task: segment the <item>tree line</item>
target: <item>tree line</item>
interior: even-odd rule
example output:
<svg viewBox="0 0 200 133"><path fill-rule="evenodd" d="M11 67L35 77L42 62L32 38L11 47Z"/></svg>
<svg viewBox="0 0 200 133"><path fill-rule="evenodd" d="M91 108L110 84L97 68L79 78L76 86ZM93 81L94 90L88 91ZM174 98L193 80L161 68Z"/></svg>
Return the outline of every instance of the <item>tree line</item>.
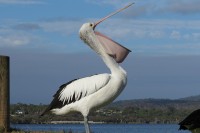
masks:
<svg viewBox="0 0 200 133"><path fill-rule="evenodd" d="M166 124L177 123L184 119L186 116L196 109L200 108L200 102L196 101L195 102L181 101L172 102L171 100L167 101L166 100L162 101L162 100L155 101L151 99L146 100L142 100L124 101L116 102L110 105L100 109L91 112L89 118L90 121L98 122L111 123L135 123L139 124L148 123L161 123ZM18 104L11 104L10 109L10 117L11 123L25 123L27 124L32 123L36 124L47 123L51 123L51 121L82 121L83 119L80 113L75 113L77 112L72 113L62 116L57 116L50 113L44 116L40 117L40 115L47 106L42 104L38 105L30 104L16 103Z"/></svg>

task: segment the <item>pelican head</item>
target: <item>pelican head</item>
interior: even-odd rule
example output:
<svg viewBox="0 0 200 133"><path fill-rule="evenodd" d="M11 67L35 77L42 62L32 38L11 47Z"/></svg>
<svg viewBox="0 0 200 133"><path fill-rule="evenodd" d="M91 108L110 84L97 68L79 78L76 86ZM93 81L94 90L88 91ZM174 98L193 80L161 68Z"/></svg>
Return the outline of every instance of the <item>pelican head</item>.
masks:
<svg viewBox="0 0 200 133"><path fill-rule="evenodd" d="M117 12L112 13L109 15L105 17L94 23L87 23L83 24L81 28L80 29L79 33L81 40L82 40L89 46L98 53L102 54L101 53L99 49L102 49L103 46L103 51L107 53L110 56L114 58L117 63L121 63L125 59L129 52L131 52L130 50L125 47L121 45L115 41L99 32L95 31L96 26L108 18L125 9L132 5L133 3L123 8L116 11ZM98 45L101 44L102 46L102 47Z"/></svg>
<svg viewBox="0 0 200 133"><path fill-rule="evenodd" d="M95 29L94 24L95 23L84 23L81 27L79 31L79 33L81 40L83 40L86 44L90 44L90 42L88 42L90 34L93 33L94 33L94 27Z"/></svg>

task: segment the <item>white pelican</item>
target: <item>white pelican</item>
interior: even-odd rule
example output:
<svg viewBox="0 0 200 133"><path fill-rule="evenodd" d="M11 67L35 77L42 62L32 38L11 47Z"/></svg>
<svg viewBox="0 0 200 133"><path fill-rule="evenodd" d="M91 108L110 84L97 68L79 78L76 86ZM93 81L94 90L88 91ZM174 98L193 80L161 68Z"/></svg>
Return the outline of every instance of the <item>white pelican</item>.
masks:
<svg viewBox="0 0 200 133"><path fill-rule="evenodd" d="M63 115L68 113L74 111L80 112L84 118L84 122L86 133L90 133L90 129L88 123L88 115L92 109L95 109L105 105L113 101L122 91L125 87L127 82L127 75L125 70L121 67L120 67L118 63L121 63L131 51L97 31L94 31L96 26L100 23L106 19L132 5L133 3L109 15L95 23L87 23L83 24L79 31L80 37L86 44L98 54L99 54L102 59L111 72L110 74L105 73L79 79L73 80L65 84L61 85L59 90L56 93L53 100L47 108L41 115L43 115L49 111L57 115Z"/></svg>
<svg viewBox="0 0 200 133"><path fill-rule="evenodd" d="M194 111L189 115L184 119L184 120L179 123L180 127L179 130L189 130L193 133L200 133L200 109Z"/></svg>

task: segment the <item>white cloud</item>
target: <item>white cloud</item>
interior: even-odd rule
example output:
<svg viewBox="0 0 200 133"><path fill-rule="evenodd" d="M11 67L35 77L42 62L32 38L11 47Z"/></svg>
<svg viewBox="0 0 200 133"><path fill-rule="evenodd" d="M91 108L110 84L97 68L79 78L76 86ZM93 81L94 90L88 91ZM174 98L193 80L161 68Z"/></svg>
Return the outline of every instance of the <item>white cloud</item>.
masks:
<svg viewBox="0 0 200 133"><path fill-rule="evenodd" d="M78 21L74 21L68 20L70 21L65 20L67 21L56 21L40 22L38 23L39 25L44 31L49 32L56 32L68 35L71 34L78 33L79 29L82 24L82 22Z"/></svg>
<svg viewBox="0 0 200 133"><path fill-rule="evenodd" d="M193 38L193 39L198 40L200 40L200 30L198 33L194 33L192 34Z"/></svg>
<svg viewBox="0 0 200 133"><path fill-rule="evenodd" d="M15 29L27 31L25 30L37 30L41 28L38 24L34 23L20 23L12 27Z"/></svg>
<svg viewBox="0 0 200 133"><path fill-rule="evenodd" d="M131 3L134 1L128 0L122 0L124 1L120 0L100 0L102 1L96 0L86 0L86 2L92 3L100 5L109 5L117 7L120 7L126 5L127 3Z"/></svg>
<svg viewBox="0 0 200 133"><path fill-rule="evenodd" d="M191 36L190 34L185 34L184 36L183 34L183 39L188 40L192 37Z"/></svg>
<svg viewBox="0 0 200 133"><path fill-rule="evenodd" d="M137 20L117 18L111 18L97 26L96 30L101 32L107 35L116 41L120 43L127 44L126 42L131 43L136 42L136 45L130 47L134 48L137 47L138 50L147 52L155 49L160 52L168 50L175 53L175 49L181 49L185 46L189 47L191 46L196 47L200 39L200 20L192 20L184 21L180 20L156 19L137 19ZM50 50L52 46L59 45L55 43L66 44L70 44L75 42L66 42L68 41L68 39L64 40L67 36L76 35L78 38L78 32L80 27L84 22L96 20L96 18L89 18L85 20L75 20L69 19L55 20L32 22L14 22L8 25L0 25L0 42L1 46L11 46L9 47L24 46L31 47L37 45L37 47L44 48L48 47ZM65 35L58 38L57 36L56 39L49 37L55 34ZM173 45L169 45L169 41L177 41ZM147 44L152 44L148 48ZM81 40L77 40L73 40L76 42ZM56 40L61 39L61 42ZM136 46L137 43L141 45ZM179 46L178 44L183 44ZM196 45L192 45L195 43ZM187 44L190 43L190 45Z"/></svg>
<svg viewBox="0 0 200 133"><path fill-rule="evenodd" d="M189 39L189 37L193 36L194 38L199 39L199 31L198 27L200 27L200 21L198 20L193 20L187 21L177 20L151 19L141 20L119 19L114 19L110 18L110 19L106 21L98 26L97 25L97 30L106 34L112 37L122 38L133 37L129 39L140 38L147 38L145 37L157 39L166 37L169 31L169 33L170 37L174 39L178 39L182 37L181 35L183 35L185 39ZM67 35L74 34L78 34L79 29L83 23L88 20L63 20L61 21L49 21L39 22L23 23L17 24L14 26L10 26L15 28L11 29L14 30L21 30L21 28L25 34L27 30L28 29L32 30L33 29L48 32L54 32L63 34ZM0 33L4 32L5 34L6 30L4 27L4 29L0 29ZM185 35L185 31L190 31L186 33ZM90 20L96 20L94 19L87 19Z"/></svg>
<svg viewBox="0 0 200 133"><path fill-rule="evenodd" d="M155 31L151 31L150 30L149 35L151 38L155 38L155 39L164 37L165 34L164 31L158 30L153 30Z"/></svg>
<svg viewBox="0 0 200 133"><path fill-rule="evenodd" d="M0 0L0 4L40 4L44 3L44 1L38 0Z"/></svg>
<svg viewBox="0 0 200 133"><path fill-rule="evenodd" d="M31 33L29 32L31 31L19 31L14 28L10 27L7 25L6 25L2 28L0 28L0 46L3 47L18 47L28 45L34 43L32 42L37 42L39 37L35 37L38 36Z"/></svg>
<svg viewBox="0 0 200 133"><path fill-rule="evenodd" d="M14 47L18 46L25 45L29 44L31 40L31 38L27 36L13 35L3 35L5 36L0 36L0 46L2 46L11 47L9 46L13 47L14 45Z"/></svg>
<svg viewBox="0 0 200 133"><path fill-rule="evenodd" d="M115 7L116 8L120 8L128 4L134 2L135 4L125 12L123 12L123 17L133 18L133 17L137 16L141 16L153 14L155 16L167 13L173 13L181 15L195 14L199 14L200 8L200 1L198 0L164 0L160 1L156 0L134 0L136 1L128 0L100 0L102 1L94 0L85 0L88 2L100 5L110 5Z"/></svg>
<svg viewBox="0 0 200 133"><path fill-rule="evenodd" d="M58 21L60 20L54 21L56 20L52 21L32 22L19 22L16 20L12 20L12 22L10 23L6 23L0 24L0 46L3 47L18 47L22 46L31 47L38 47L40 44L40 47L47 47L47 43L49 48L50 42L53 42L50 37L48 39L48 34L46 33L52 33L52 35L55 33L61 34L67 36L65 35L77 34L78 37L78 31L80 27L82 24L83 23L77 20L64 20ZM62 40L61 43L63 43Z"/></svg>
<svg viewBox="0 0 200 133"><path fill-rule="evenodd" d="M177 1L173 0L168 0L168 1L165 8L164 9L164 10L169 11L176 13L180 13L185 15L186 14L195 13L199 13L200 9L200 1L198 0L181 0Z"/></svg>
<svg viewBox="0 0 200 133"><path fill-rule="evenodd" d="M171 34L170 33L170 38L179 40L181 37L180 32L178 31L173 30Z"/></svg>
<svg viewBox="0 0 200 133"><path fill-rule="evenodd" d="M179 20L155 19L135 20L125 19L110 19L109 21L105 21L104 24L99 25L97 28L99 28L99 31L102 31L112 37L117 38L125 38L123 39L129 38L129 40L131 40L135 38L139 38L148 39L146 38L153 39L162 39L166 38L177 39L183 38L184 39L188 39L192 36L197 36L194 38L199 39L198 34L196 33L200 32L200 21L198 20L193 20L185 21Z"/></svg>

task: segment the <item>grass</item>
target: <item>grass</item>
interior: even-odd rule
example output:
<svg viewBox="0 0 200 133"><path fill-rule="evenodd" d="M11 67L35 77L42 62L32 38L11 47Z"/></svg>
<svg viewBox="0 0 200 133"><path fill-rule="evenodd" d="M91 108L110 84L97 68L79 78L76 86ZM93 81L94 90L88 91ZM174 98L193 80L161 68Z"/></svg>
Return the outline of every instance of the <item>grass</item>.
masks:
<svg viewBox="0 0 200 133"><path fill-rule="evenodd" d="M13 128L9 129L12 131L8 133L74 133L76 132L72 132L71 129L68 131L60 130L62 131L24 131L19 129ZM0 133L4 133L5 132L1 132L0 130Z"/></svg>
<svg viewBox="0 0 200 133"><path fill-rule="evenodd" d="M63 131L59 131L61 132L55 131L56 132L50 131L44 131L46 132L42 131L13 131L10 133L66 133ZM68 133L69 133L69 132L68 131Z"/></svg>
<svg viewBox="0 0 200 133"><path fill-rule="evenodd" d="M63 131L13 131L10 133L72 133L72 131L67 132Z"/></svg>
<svg viewBox="0 0 200 133"><path fill-rule="evenodd" d="M65 130L61 131L24 131L16 129L11 129L13 130L9 133L74 133L70 130L71 131L63 131ZM0 133L1 133L1 132L0 131ZM3 133L3 132L2 131L2 133Z"/></svg>

